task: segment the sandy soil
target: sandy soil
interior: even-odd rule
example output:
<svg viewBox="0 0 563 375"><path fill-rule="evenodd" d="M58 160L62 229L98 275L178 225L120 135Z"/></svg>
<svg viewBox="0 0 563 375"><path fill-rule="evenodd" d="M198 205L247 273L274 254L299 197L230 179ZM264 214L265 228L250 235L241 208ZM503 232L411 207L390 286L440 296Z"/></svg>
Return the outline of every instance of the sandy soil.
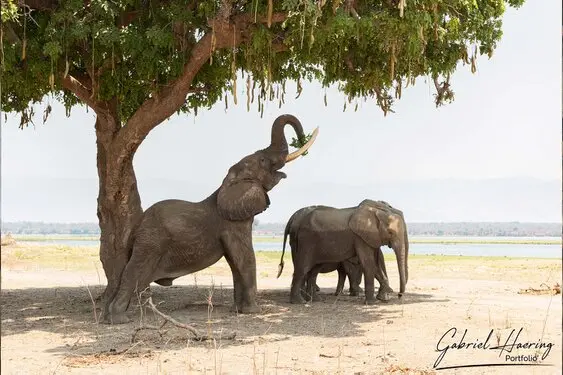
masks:
<svg viewBox="0 0 563 375"><path fill-rule="evenodd" d="M162 319L149 310L133 306L128 311L134 322L118 326L97 324L90 293L96 297L103 289L103 274L99 263L75 267L67 262L58 266L33 257L25 258L26 248L16 247L2 248L2 299L1 362L3 374L184 374L191 373L232 374L383 374L560 374L562 366L562 294L519 294L519 290L561 283L561 260L476 258L460 257L410 257L407 295L400 299L395 294L390 302L365 307L362 297L332 296L336 283L336 273L320 276L319 281L325 301L302 306L288 304L292 267L289 261L281 278L275 279L278 259L258 255L259 302L264 312L254 315L238 315L228 312L232 300L232 283L228 267L223 260L205 271L178 279L173 287L151 286L153 299L161 311L184 323L189 323L202 332L235 331L235 340L225 340L217 332L215 341L195 342L187 331L168 324L159 331L145 330L138 332L135 341L131 343L132 334L140 324L160 326ZM516 334L521 330L516 343L539 342L555 344L541 363L546 366L475 367L435 371L432 367L440 354L436 349L441 337L453 326L459 331L453 339L450 332L441 342L442 347L459 341L467 328L463 342L484 342L491 331L490 347L514 342ZM449 348L438 367L490 363L506 364L506 351ZM544 354L546 349L514 348L510 356ZM393 288L399 288L395 262L389 261L387 267Z"/></svg>

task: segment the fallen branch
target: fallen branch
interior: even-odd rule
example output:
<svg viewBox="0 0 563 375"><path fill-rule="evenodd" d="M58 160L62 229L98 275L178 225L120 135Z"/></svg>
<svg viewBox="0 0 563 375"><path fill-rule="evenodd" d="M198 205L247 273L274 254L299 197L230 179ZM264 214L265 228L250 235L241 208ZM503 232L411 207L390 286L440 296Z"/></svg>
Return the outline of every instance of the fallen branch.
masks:
<svg viewBox="0 0 563 375"><path fill-rule="evenodd" d="M166 314L157 309L156 305L152 302L152 297L149 297L145 302L151 310L161 317L165 320L163 324L159 327L147 325L143 325L135 329L135 331L132 336L132 341L134 340L138 332L142 330L157 330L162 337L162 333L160 331L164 325L168 322L179 328L185 329L189 331L193 336L193 340L198 341L203 341L216 339L213 334L209 335L200 333L197 329L190 325L182 323L178 321ZM220 338L224 340L233 340L236 336L236 332L231 332L225 335L220 332Z"/></svg>
<svg viewBox="0 0 563 375"><path fill-rule="evenodd" d="M522 289L517 293L520 294L532 294L536 295L547 294L552 294L554 295L561 294L561 287L558 282L552 287L547 286L544 282L540 287L544 287L546 288L538 289L532 288Z"/></svg>

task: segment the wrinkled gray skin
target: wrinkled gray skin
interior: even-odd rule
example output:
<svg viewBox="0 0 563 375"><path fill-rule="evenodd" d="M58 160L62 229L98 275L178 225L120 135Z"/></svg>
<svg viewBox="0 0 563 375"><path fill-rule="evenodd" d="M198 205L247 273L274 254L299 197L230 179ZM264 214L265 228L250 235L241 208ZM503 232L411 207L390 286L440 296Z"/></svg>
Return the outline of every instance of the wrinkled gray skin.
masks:
<svg viewBox="0 0 563 375"><path fill-rule="evenodd" d="M305 281L309 280L309 288L306 292L313 295L312 278L316 277L314 269L317 265L328 263L337 263L357 256L362 267L364 277L366 304L372 304L376 302L374 295L374 277L380 284L378 299L388 300L390 289L387 278L378 264L384 263L379 257L381 246L390 246L396 254L399 271L400 285L399 297L404 293L408 276L408 240L406 224L402 212L381 201L364 200L356 207L339 209L327 207L317 208L306 215L301 222L297 237L297 244L298 248L293 258L294 271L291 289L290 303L306 303L301 294L301 288Z"/></svg>
<svg viewBox="0 0 563 375"><path fill-rule="evenodd" d="M300 139L304 139L304 132L298 119L291 115L282 115L276 119L273 125L270 146L245 157L230 168L220 187L203 201L196 203L179 200L166 200L158 202L144 212L141 222L134 232L132 254L121 277L120 285L104 315L104 322L117 324L131 321L125 314L133 293L143 291L152 281L169 287L174 279L203 269L212 265L224 256L232 271L234 287L234 301L233 310L244 313L253 313L261 311L256 302L256 264L252 241L252 225L254 216L266 210L270 203L267 193L287 175L279 171L285 164L288 153L288 145L284 135L285 124L291 125Z"/></svg>
<svg viewBox="0 0 563 375"><path fill-rule="evenodd" d="M350 296L357 296L362 290L360 286L362 275L362 270L357 256L339 263L329 263L316 266L315 272L320 273L329 273L334 271L338 271L338 281L335 295L340 295L343 290L346 277L348 277L350 285ZM280 268L277 277L280 277L284 264L283 259L288 235L293 256L297 246L297 235L301 221L307 214L318 208L328 208L327 206L315 205L302 208L298 210L291 216L286 225L284 232L284 236ZM316 295L311 296L306 294L306 288L302 288L302 293L306 299L310 299ZM314 287L316 292L321 291L315 280Z"/></svg>

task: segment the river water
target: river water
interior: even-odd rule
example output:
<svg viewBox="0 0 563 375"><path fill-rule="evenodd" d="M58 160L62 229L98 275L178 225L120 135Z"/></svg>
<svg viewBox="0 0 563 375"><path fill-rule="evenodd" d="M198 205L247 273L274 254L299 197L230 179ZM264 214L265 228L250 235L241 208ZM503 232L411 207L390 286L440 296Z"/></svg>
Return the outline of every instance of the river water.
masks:
<svg viewBox="0 0 563 375"><path fill-rule="evenodd" d="M493 241L550 240L561 241L561 238L555 237L445 237L418 237L412 236L408 254L433 255L489 256L524 257L551 258L562 258L562 246L558 244L516 244L494 243L428 243L434 241L438 242L446 240L451 241L459 240L459 242L481 240ZM38 241L35 235L33 241L27 241L23 238L17 238L18 243L33 245L50 245L79 246L99 246L99 240L88 240L74 239L68 235L60 238L50 235ZM266 242L258 240L253 242L255 251L282 251L282 237L275 237ZM389 248L383 247L384 254L392 252ZM411 243L417 239L425 243ZM290 251L288 244L285 250Z"/></svg>

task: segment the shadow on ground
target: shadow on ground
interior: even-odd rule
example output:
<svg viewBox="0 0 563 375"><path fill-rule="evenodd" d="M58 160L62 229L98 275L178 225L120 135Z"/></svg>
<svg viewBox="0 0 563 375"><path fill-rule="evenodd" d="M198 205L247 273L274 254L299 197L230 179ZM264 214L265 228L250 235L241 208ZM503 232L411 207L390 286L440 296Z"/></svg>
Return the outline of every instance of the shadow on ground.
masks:
<svg viewBox="0 0 563 375"><path fill-rule="evenodd" d="M407 319L403 316L404 305L446 303L448 299L439 299L430 294L408 293L399 299L395 294L388 303L379 303L373 306L364 306L362 297L334 296L329 293L334 289L324 289L320 292L325 300L308 305L293 305L289 303L289 289L259 290L258 301L263 310L261 314L245 315L230 312L233 292L231 288L212 288L208 286L181 286L163 287L151 285L152 298L162 312L181 322L192 325L204 333L211 331L236 332L235 340L223 340L216 334L217 339L223 346L252 344L255 340L282 341L296 336L323 337L340 337L363 336L365 332L362 324L379 320L387 324L393 324L393 320ZM132 323L112 326L95 323L100 309L95 314L90 293L95 297L103 291L102 285L88 288L37 288L10 290L2 290L2 337L23 334L33 331L41 331L60 335L64 338L77 338L75 343L56 346L47 351L66 355L71 351L77 355L100 353L121 353L131 347L132 334L141 323L158 326L164 321L147 308L142 312L137 301L132 301L127 314L134 319ZM149 330L138 332L136 341L142 340L145 347L148 342L153 349L184 349L191 336L188 331L167 324L160 332ZM190 345L207 345L191 341ZM212 291L211 305L207 302Z"/></svg>

